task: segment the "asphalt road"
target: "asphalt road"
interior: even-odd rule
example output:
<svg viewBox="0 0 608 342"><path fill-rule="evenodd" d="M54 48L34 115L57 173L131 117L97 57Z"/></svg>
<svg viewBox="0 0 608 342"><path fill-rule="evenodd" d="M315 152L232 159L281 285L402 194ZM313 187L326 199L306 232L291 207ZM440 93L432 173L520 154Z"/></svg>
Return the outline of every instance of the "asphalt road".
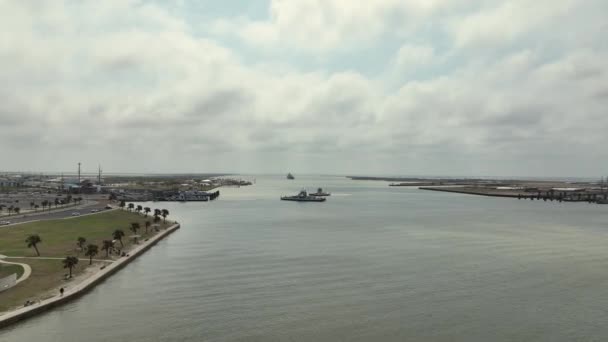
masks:
<svg viewBox="0 0 608 342"><path fill-rule="evenodd" d="M72 213L77 212L83 215L86 214L91 213L91 210L96 209L101 211L104 210L107 203L106 201L97 201L90 204L84 204L80 206L76 207L67 208L66 210L55 211L51 211L46 213L40 213L21 215L16 215L8 217L4 217L0 218L0 221L9 221L12 223L9 225L0 225L0 228L9 227L17 223L20 223L38 220L59 219L68 217L72 217Z"/></svg>

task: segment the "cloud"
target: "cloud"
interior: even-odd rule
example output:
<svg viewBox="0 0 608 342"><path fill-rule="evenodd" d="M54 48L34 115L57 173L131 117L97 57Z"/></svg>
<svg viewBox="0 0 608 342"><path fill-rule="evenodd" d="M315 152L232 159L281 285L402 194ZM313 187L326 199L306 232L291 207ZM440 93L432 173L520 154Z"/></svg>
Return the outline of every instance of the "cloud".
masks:
<svg viewBox="0 0 608 342"><path fill-rule="evenodd" d="M433 61L435 57L433 46L419 45L405 44L399 48L394 60L394 63L397 70L408 71L420 66L423 66Z"/></svg>
<svg viewBox="0 0 608 342"><path fill-rule="evenodd" d="M467 1L457 0L448 1L444 0L419 1L415 0L380 0L364 3L345 0L270 0L268 20L252 20L245 18L221 18L213 25L216 32L235 35L250 45L265 47L287 47L301 51L307 51L316 53L337 50L350 50L362 44L366 44L385 34L405 34L415 32L418 25L425 26L424 21L436 14L447 10L461 7Z"/></svg>
<svg viewBox="0 0 608 342"><path fill-rule="evenodd" d="M560 21L561 16L568 15L577 2L573 0L566 0L550 1L542 0L533 2L521 0L513 0L500 2L492 2L476 11L461 18L454 19L454 25L451 29L457 46L464 47L473 45L484 46L493 46L513 43L513 41L533 30L537 30L548 24L552 26Z"/></svg>
<svg viewBox="0 0 608 342"><path fill-rule="evenodd" d="M565 160L589 163L600 169L604 151L590 153L608 142L602 129L608 125L605 109L608 102L608 50L597 33L606 25L602 2L548 1L531 4L521 1L411 1L381 0L366 4L343 0L315 1L272 1L268 5L269 18L221 17L203 23L175 13L161 5L137 1L72 2L0 2L0 13L6 13L6 34L0 35L0 142L8 152L2 157L12 169L63 169L75 160L119 171L226 171L275 172L287 169L302 172L476 174L483 172L542 175L553 168L572 174L586 174L591 168L579 171L574 163L562 168ZM568 31L574 31L583 39L570 39ZM318 54L325 57L309 63Z"/></svg>

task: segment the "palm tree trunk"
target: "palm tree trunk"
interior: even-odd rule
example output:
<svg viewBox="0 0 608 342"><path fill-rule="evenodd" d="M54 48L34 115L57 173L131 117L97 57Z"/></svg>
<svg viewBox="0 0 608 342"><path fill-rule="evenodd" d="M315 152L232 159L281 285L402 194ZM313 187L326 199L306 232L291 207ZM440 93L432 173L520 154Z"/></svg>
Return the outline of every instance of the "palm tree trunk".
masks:
<svg viewBox="0 0 608 342"><path fill-rule="evenodd" d="M37 256L41 256L40 255L39 251L36 245L32 246L34 247L37 254Z"/></svg>
<svg viewBox="0 0 608 342"><path fill-rule="evenodd" d="M119 241L121 245L121 247L125 247L124 246L121 238Z"/></svg>
<svg viewBox="0 0 608 342"><path fill-rule="evenodd" d="M72 265L70 268L69 266L69 276L71 279L72 275L72 267L73 269Z"/></svg>
<svg viewBox="0 0 608 342"><path fill-rule="evenodd" d="M92 265L92 257L93 257L91 254L90 259L90 264L88 265Z"/></svg>

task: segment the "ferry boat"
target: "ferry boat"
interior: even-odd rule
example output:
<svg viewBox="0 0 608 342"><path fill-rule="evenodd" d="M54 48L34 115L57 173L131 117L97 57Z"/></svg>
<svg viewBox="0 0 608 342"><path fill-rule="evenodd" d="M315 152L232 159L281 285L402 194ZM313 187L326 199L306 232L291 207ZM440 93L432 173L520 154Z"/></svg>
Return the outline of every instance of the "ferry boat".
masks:
<svg viewBox="0 0 608 342"><path fill-rule="evenodd" d="M287 201L310 202L322 202L326 201L326 198L309 195L306 191L307 190L302 190L298 195L292 196L283 196L279 199Z"/></svg>
<svg viewBox="0 0 608 342"><path fill-rule="evenodd" d="M312 193L310 194L311 196L322 197L330 196L332 194L325 192L324 192L322 188L318 188L316 193Z"/></svg>
<svg viewBox="0 0 608 342"><path fill-rule="evenodd" d="M190 201L208 201L210 198L211 194L208 193L203 191L199 191L193 190L195 191L181 191L178 193L174 195L167 198L168 201L189 202Z"/></svg>
<svg viewBox="0 0 608 342"><path fill-rule="evenodd" d="M293 180L296 178L290 173L287 174L287 179L292 180Z"/></svg>

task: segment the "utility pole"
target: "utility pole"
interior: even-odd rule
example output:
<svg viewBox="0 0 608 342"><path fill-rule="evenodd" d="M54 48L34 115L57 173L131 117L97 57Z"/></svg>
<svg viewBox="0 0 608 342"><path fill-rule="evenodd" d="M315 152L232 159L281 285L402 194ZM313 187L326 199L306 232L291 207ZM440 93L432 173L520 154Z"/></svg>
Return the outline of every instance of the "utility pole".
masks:
<svg viewBox="0 0 608 342"><path fill-rule="evenodd" d="M98 167L98 185L101 185L101 178L102 170L100 164Z"/></svg>
<svg viewBox="0 0 608 342"><path fill-rule="evenodd" d="M81 179L81 164L82 163L78 162L78 184L80 187Z"/></svg>

